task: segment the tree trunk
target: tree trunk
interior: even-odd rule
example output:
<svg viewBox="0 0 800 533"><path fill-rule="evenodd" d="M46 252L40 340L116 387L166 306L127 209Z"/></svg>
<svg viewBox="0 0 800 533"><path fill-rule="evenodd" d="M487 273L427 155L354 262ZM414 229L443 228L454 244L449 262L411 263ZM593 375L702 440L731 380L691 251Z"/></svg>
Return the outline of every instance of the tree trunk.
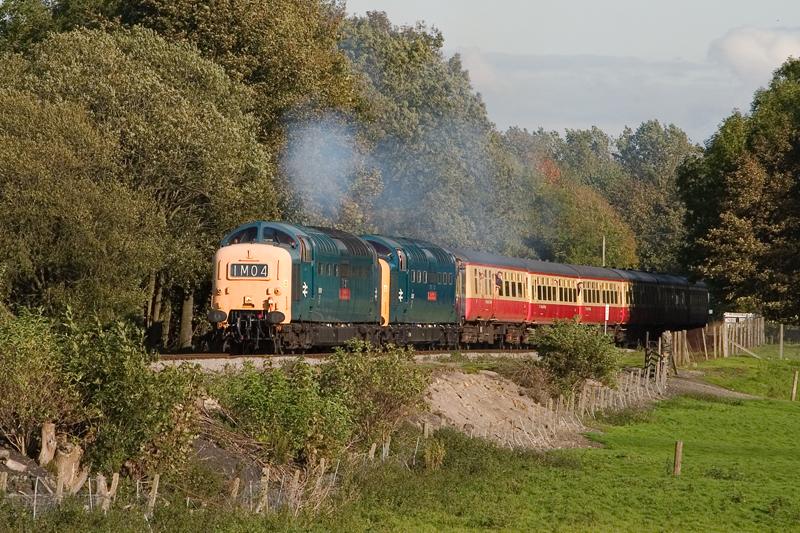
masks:
<svg viewBox="0 0 800 533"><path fill-rule="evenodd" d="M60 497L64 489L69 494L76 494L84 484L88 476L88 468L80 469L80 461L82 457L83 451L81 447L76 445L68 445L65 450L57 449L55 456L55 461L57 473L57 496Z"/></svg>
<svg viewBox="0 0 800 533"><path fill-rule="evenodd" d="M163 349L168 350L170 346L171 309L171 305L170 298L164 301L161 318L163 323L161 331L161 345Z"/></svg>
<svg viewBox="0 0 800 533"><path fill-rule="evenodd" d="M147 299L144 311L145 327L149 327L153 324L152 315L152 311L154 296L156 289L156 272L151 272L149 276L147 291Z"/></svg>
<svg viewBox="0 0 800 533"><path fill-rule="evenodd" d="M156 279L156 288L155 293L152 304L152 323L158 323L161 319L162 303L163 289L164 281L163 274L159 274Z"/></svg>
<svg viewBox="0 0 800 533"><path fill-rule="evenodd" d="M40 466L44 466L54 459L57 446L55 428L55 424L51 422L48 422L43 424L41 432L41 448L38 460Z"/></svg>
<svg viewBox="0 0 800 533"><path fill-rule="evenodd" d="M193 313L194 293L193 289L185 289L181 313L181 319L179 341L179 346L181 350L191 350L192 344L193 324L192 326Z"/></svg>

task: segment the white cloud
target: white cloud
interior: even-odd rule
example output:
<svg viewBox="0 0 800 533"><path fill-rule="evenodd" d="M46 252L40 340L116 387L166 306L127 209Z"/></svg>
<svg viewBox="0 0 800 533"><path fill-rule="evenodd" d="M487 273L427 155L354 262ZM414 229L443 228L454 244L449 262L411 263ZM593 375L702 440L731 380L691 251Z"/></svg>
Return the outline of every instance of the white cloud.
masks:
<svg viewBox="0 0 800 533"><path fill-rule="evenodd" d="M596 125L611 134L618 135L626 125L636 127L642 122L654 118L666 123L673 123L687 132L694 141L700 142L713 133L721 120L732 112L735 107L747 107L755 87L744 84L725 68L713 64L684 61L659 61L625 57L578 55L520 55L482 52L476 49L463 52L465 67L469 69L473 85L483 96L490 118L502 129L515 125L532 129L539 128L561 131L566 128L586 128Z"/></svg>
<svg viewBox="0 0 800 533"><path fill-rule="evenodd" d="M771 76L772 72L790 56L800 57L800 28L772 28L741 27L732 30L712 43L709 50L709 58L733 70L743 81L764 84Z"/></svg>

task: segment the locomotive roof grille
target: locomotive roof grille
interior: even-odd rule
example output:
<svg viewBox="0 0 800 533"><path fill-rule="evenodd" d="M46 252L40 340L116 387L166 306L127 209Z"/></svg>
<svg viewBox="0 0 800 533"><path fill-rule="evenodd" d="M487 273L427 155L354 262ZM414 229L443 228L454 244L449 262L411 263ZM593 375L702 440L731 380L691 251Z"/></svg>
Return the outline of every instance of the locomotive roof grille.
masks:
<svg viewBox="0 0 800 533"><path fill-rule="evenodd" d="M307 228L315 230L327 236L334 242L339 241L351 255L362 256L372 256L375 251L359 238L349 233L339 230L312 226Z"/></svg>

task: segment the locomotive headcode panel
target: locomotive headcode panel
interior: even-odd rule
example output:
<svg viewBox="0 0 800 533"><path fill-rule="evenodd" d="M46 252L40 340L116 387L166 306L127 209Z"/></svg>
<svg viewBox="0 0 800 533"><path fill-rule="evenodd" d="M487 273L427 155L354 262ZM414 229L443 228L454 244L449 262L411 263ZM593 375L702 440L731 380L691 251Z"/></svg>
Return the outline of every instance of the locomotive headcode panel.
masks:
<svg viewBox="0 0 800 533"><path fill-rule="evenodd" d="M229 278L260 278L267 279L268 277L269 269L267 264L233 263L229 265Z"/></svg>

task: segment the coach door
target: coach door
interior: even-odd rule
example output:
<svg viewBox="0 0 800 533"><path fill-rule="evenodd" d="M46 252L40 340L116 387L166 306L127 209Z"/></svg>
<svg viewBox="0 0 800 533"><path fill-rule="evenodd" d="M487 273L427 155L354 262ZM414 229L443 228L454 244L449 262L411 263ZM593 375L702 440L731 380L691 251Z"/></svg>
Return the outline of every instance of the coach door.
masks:
<svg viewBox="0 0 800 533"><path fill-rule="evenodd" d="M380 309L381 325L385 326L389 324L390 318L390 303L391 299L390 286L390 268L388 263L383 259L378 259L380 271L379 288L380 286Z"/></svg>

